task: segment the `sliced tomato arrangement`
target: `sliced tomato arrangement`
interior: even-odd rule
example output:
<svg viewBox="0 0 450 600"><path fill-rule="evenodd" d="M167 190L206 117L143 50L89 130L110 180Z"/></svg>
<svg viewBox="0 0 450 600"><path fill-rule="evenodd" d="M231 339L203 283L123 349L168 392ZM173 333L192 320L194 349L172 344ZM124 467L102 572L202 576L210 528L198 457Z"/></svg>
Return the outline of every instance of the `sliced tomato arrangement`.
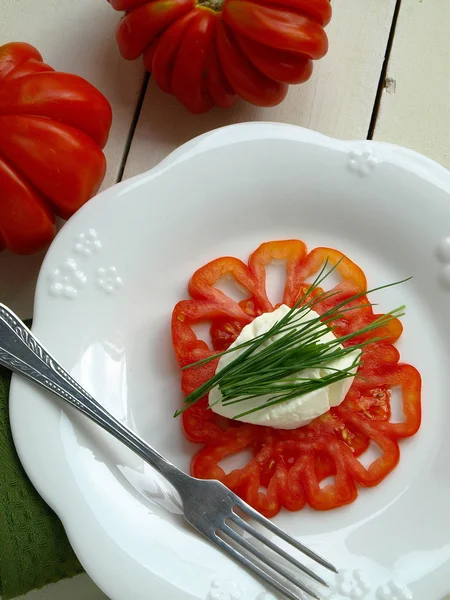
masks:
<svg viewBox="0 0 450 600"><path fill-rule="evenodd" d="M191 474L197 478L218 479L261 513L269 517L276 515L282 507L292 511L300 510L307 504L318 510L328 510L353 502L358 496L358 485L368 487L376 486L397 466L400 457L399 440L413 435L418 431L421 421L421 376L414 367L400 362L399 352L393 345L402 333L402 324L395 318L388 326L370 331L366 339L384 338L364 347L359 374L341 405L332 409L306 426L290 431L243 423L218 416L208 408L207 396L195 403L183 413L183 428L187 439L203 446L192 459ZM273 260L283 259L286 263L286 280L283 303L293 306L309 287L305 282L311 281L325 262L334 265L342 280L313 308L320 314L342 301L367 290L366 278L362 270L348 258L336 250L318 247L308 254L304 243L298 240L265 242L251 256L247 265L236 258L226 257L215 260L198 270L188 285L192 299L179 302L173 310L171 339L181 368L224 350L236 339L243 327L260 314L276 309L267 297L265 266ZM357 331L378 318L364 295L356 301L354 308L335 324L337 336ZM185 369L182 374L182 390L186 396L214 375L218 361L214 360L200 367ZM239 287L248 290L248 298L238 303L216 288L215 284L224 276L232 277ZM219 466L222 459L245 450L251 452L253 457L246 466L227 473ZM391 422L391 393L394 388L401 389L404 421L399 423ZM211 348L195 334L193 326L202 322L211 322ZM369 447L373 442L381 454L367 468L358 459ZM335 480L327 485L320 485L329 476ZM360 338L351 340L350 345L364 341ZM314 293L322 294L324 290L317 288Z"/></svg>
<svg viewBox="0 0 450 600"><path fill-rule="evenodd" d="M312 61L324 57L328 48L328 41L324 29L331 17L330 0L273 0L267 3L256 0L108 0L114 9L126 11L119 24L116 36L120 51L124 58L132 60L142 55L145 67L162 90L173 95L193 113L204 113L215 105L226 108L234 105L238 97L258 106L273 106L281 102L287 94L288 85L306 82L312 74Z"/></svg>

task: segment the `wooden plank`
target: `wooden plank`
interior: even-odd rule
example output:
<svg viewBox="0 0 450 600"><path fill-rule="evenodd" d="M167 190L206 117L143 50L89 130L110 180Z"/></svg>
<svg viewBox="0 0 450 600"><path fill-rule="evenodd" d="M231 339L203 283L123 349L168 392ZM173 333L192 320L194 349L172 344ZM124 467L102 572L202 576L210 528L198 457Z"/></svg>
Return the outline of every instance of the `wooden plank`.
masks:
<svg viewBox="0 0 450 600"><path fill-rule="evenodd" d="M172 97L162 93L152 81L149 86L128 159L125 172L126 177L140 173L152 167L179 145L198 135L215 128L237 122L261 120L277 121L298 124L339 138L366 138L368 131L395 7L395 0L335 0L333 18L327 29L330 42L329 54L315 65L315 72L311 80L305 85L292 88L287 98L280 106L270 109L262 109L243 103L228 111L216 109L204 115L192 116Z"/></svg>
<svg viewBox="0 0 450 600"><path fill-rule="evenodd" d="M450 169L450 145L449 141L450 119L450 2L446 0L402 0L388 67L386 80L374 133L374 140L388 141L409 147L431 157Z"/></svg>
<svg viewBox="0 0 450 600"><path fill-rule="evenodd" d="M36 45L46 61L56 69L76 73L86 78L103 92L112 104L114 115L114 120L109 142L105 150L108 161L108 171L103 187L109 187L117 180L137 102L142 92L143 70L139 62L131 64L121 59L115 41L114 32L119 16L105 0L57 0L0 0L1 7L0 30L0 45L12 41L23 41ZM0 301L9 305L23 316L30 316L35 283L42 256L26 257L15 257L4 251L0 256Z"/></svg>

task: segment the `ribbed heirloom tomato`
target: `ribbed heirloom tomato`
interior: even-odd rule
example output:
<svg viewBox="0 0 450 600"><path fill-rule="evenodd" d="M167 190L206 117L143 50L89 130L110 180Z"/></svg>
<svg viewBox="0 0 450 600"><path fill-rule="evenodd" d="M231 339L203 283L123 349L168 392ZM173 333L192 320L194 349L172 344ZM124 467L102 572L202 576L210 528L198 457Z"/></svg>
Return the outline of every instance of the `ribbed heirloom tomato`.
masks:
<svg viewBox="0 0 450 600"><path fill-rule="evenodd" d="M58 72L43 62L41 55L34 47L24 43L10 43L0 47L0 251L5 248L20 254L33 253L50 242L55 234L55 214L67 219L96 193L105 175L106 160L102 150L107 141L112 119L111 107L105 97L92 85L77 75Z"/></svg>
<svg viewBox="0 0 450 600"><path fill-rule="evenodd" d="M121 53L126 59L133 60L143 54L145 66L162 90L173 95L193 113L202 113L217 105L224 108L231 107L239 97L258 106L274 106L285 98L289 84L304 83L312 74L312 60L320 59L327 53L328 43L324 29L331 17L331 8L329 0L180 0L108 0L114 9L127 11L117 29L117 39Z"/></svg>

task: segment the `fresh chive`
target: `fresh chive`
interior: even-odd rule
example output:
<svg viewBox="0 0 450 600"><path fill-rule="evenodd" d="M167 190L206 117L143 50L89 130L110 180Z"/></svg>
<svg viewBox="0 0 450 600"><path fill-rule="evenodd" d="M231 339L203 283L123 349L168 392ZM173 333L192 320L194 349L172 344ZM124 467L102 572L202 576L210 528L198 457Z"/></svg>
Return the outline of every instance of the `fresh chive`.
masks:
<svg viewBox="0 0 450 600"><path fill-rule="evenodd" d="M412 278L377 287L354 295L318 316L313 316L308 320L298 321L312 311L316 304L335 295L340 292L322 292L315 299L310 296L340 263L341 259L327 272L328 259L313 282L290 310L266 332L248 341L188 365L182 369L198 368L225 355L241 351L232 361L197 389L186 397L184 407L176 411L175 417L183 413L187 408L210 392L213 388L218 387L221 395L220 401L225 407L264 396L270 397L260 405L235 415L235 419L317 390L342 380L355 376L355 370L362 366L359 355L348 369L334 369L329 364L382 339L378 337L352 346L343 346L345 343L386 325L391 321L404 315L405 306L401 306L377 318L371 323L355 332L326 341L320 340L324 335L336 329L332 324L350 311L374 305L370 303L353 306L348 305L372 292L382 290L405 282ZM307 369L320 369L328 371L326 375L316 379L302 378L297 375ZM261 346L273 337L277 338L261 349Z"/></svg>

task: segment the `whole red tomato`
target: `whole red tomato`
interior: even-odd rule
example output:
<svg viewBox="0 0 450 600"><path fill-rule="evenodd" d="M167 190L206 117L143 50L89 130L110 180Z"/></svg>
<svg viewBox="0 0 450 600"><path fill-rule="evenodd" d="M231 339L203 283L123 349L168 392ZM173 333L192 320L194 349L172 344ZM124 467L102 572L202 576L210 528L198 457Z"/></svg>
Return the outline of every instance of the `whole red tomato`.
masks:
<svg viewBox="0 0 450 600"><path fill-rule="evenodd" d="M67 219L98 191L105 174L106 160L102 150L107 141L112 119L111 107L105 97L93 86L79 76L54 71L51 67L43 63L42 57L34 47L23 43L10 43L0 47L0 249L7 248L16 253L29 254L43 247L53 239L55 231L55 214Z"/></svg>
<svg viewBox="0 0 450 600"><path fill-rule="evenodd" d="M133 60L143 54L145 66L161 89L174 95L193 113L202 113L217 105L224 108L232 106L239 97L258 106L273 106L281 102L286 96L288 85L305 82L312 74L312 60L322 58L327 51L328 43L324 28L331 18L330 0L272 0L266 3L254 0L109 0L114 9L127 11L117 29L117 39L121 53L126 59Z"/></svg>

